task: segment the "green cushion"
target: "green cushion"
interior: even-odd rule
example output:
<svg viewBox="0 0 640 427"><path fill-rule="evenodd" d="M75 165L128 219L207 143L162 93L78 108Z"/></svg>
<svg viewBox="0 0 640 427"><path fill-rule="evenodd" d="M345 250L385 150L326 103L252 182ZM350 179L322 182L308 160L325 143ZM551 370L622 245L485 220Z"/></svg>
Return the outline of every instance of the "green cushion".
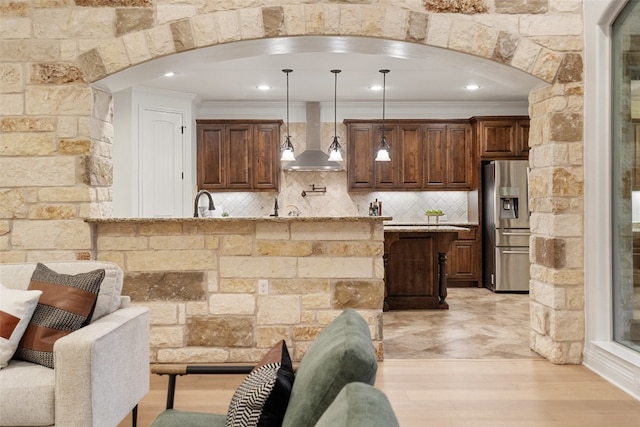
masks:
<svg viewBox="0 0 640 427"><path fill-rule="evenodd" d="M361 383L350 383L343 388L334 401L320 418L315 427L359 427L363 426L372 427L398 427L399 424L394 412L385 394L381 391L367 384Z"/></svg>
<svg viewBox="0 0 640 427"><path fill-rule="evenodd" d="M169 409L161 413L154 421L150 427L187 427L225 427L226 418L226 414L213 414L175 410Z"/></svg>
<svg viewBox="0 0 640 427"><path fill-rule="evenodd" d="M313 426L346 384L353 382L362 382L373 385L377 369L377 362L368 325L356 311L347 309L324 329L314 341L303 357L297 371L291 395L283 423L283 427L300 427Z"/></svg>

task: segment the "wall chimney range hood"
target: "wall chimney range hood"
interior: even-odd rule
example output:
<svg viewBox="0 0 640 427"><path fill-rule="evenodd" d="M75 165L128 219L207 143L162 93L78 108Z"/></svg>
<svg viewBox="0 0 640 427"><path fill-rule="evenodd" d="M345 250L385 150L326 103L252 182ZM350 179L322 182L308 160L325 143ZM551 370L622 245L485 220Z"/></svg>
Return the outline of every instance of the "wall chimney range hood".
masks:
<svg viewBox="0 0 640 427"><path fill-rule="evenodd" d="M320 106L320 102L306 102L306 140L307 150L296 156L296 160L284 164L283 170L288 171L343 171L344 167L341 163L333 161L329 161L329 155L321 147L321 133Z"/></svg>

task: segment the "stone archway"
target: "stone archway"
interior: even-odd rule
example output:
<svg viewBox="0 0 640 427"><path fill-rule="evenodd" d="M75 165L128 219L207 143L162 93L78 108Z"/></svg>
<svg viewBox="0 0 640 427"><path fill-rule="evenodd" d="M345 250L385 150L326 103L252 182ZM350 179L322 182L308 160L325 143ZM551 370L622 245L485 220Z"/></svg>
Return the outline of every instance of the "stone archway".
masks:
<svg viewBox="0 0 640 427"><path fill-rule="evenodd" d="M310 35L319 36L363 36L433 46L482 57L518 69L546 82L549 86L530 95L531 134L530 141L532 227L531 308L531 348L554 363L581 363L584 338L584 303L582 205L583 194L582 133L582 57L579 50L558 51L551 49L535 39L476 21L471 16L452 14L433 14L377 5L343 4L309 4L305 5L250 8L201 14L118 37L79 55L76 62L89 83L144 62L189 50L246 40ZM109 108L109 97L94 89L93 111L103 112ZM90 160L93 170L108 169L108 161L95 153ZM108 125L108 114L92 114L90 128ZM90 183L96 187L108 185L108 181Z"/></svg>

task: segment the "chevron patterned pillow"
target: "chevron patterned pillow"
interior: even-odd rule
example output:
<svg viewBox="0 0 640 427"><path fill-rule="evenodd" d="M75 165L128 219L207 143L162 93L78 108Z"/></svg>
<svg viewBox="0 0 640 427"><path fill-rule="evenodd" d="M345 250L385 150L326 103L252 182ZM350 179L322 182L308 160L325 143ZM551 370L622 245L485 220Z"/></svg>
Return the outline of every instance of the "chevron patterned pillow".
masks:
<svg viewBox="0 0 640 427"><path fill-rule="evenodd" d="M28 290L40 290L42 293L26 331L20 342L14 358L42 365L50 368L54 368L53 348L55 341L88 324L95 306L99 289L105 275L105 269L100 269L74 275L60 274L50 269L39 262L31 278Z"/></svg>
<svg viewBox="0 0 640 427"><path fill-rule="evenodd" d="M285 341L281 340L273 346L241 384L232 397L226 419L226 427L260 427L281 426L284 415L286 410L294 379L294 374L292 365Z"/></svg>

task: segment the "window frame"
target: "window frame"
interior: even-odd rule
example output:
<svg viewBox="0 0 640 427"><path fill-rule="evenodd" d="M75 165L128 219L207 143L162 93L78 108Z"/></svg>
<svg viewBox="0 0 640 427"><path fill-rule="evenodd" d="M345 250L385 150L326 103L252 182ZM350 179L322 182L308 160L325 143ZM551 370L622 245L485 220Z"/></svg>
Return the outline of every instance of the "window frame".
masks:
<svg viewBox="0 0 640 427"><path fill-rule="evenodd" d="M584 148L585 194L584 206L585 254L584 272L585 288L585 343L583 364L640 400L640 353L613 341L612 276L612 220L610 207L612 182L611 157L612 127L611 119L612 43L611 26L628 0L611 0L603 1L585 0L583 5L584 17L585 64L585 110Z"/></svg>

